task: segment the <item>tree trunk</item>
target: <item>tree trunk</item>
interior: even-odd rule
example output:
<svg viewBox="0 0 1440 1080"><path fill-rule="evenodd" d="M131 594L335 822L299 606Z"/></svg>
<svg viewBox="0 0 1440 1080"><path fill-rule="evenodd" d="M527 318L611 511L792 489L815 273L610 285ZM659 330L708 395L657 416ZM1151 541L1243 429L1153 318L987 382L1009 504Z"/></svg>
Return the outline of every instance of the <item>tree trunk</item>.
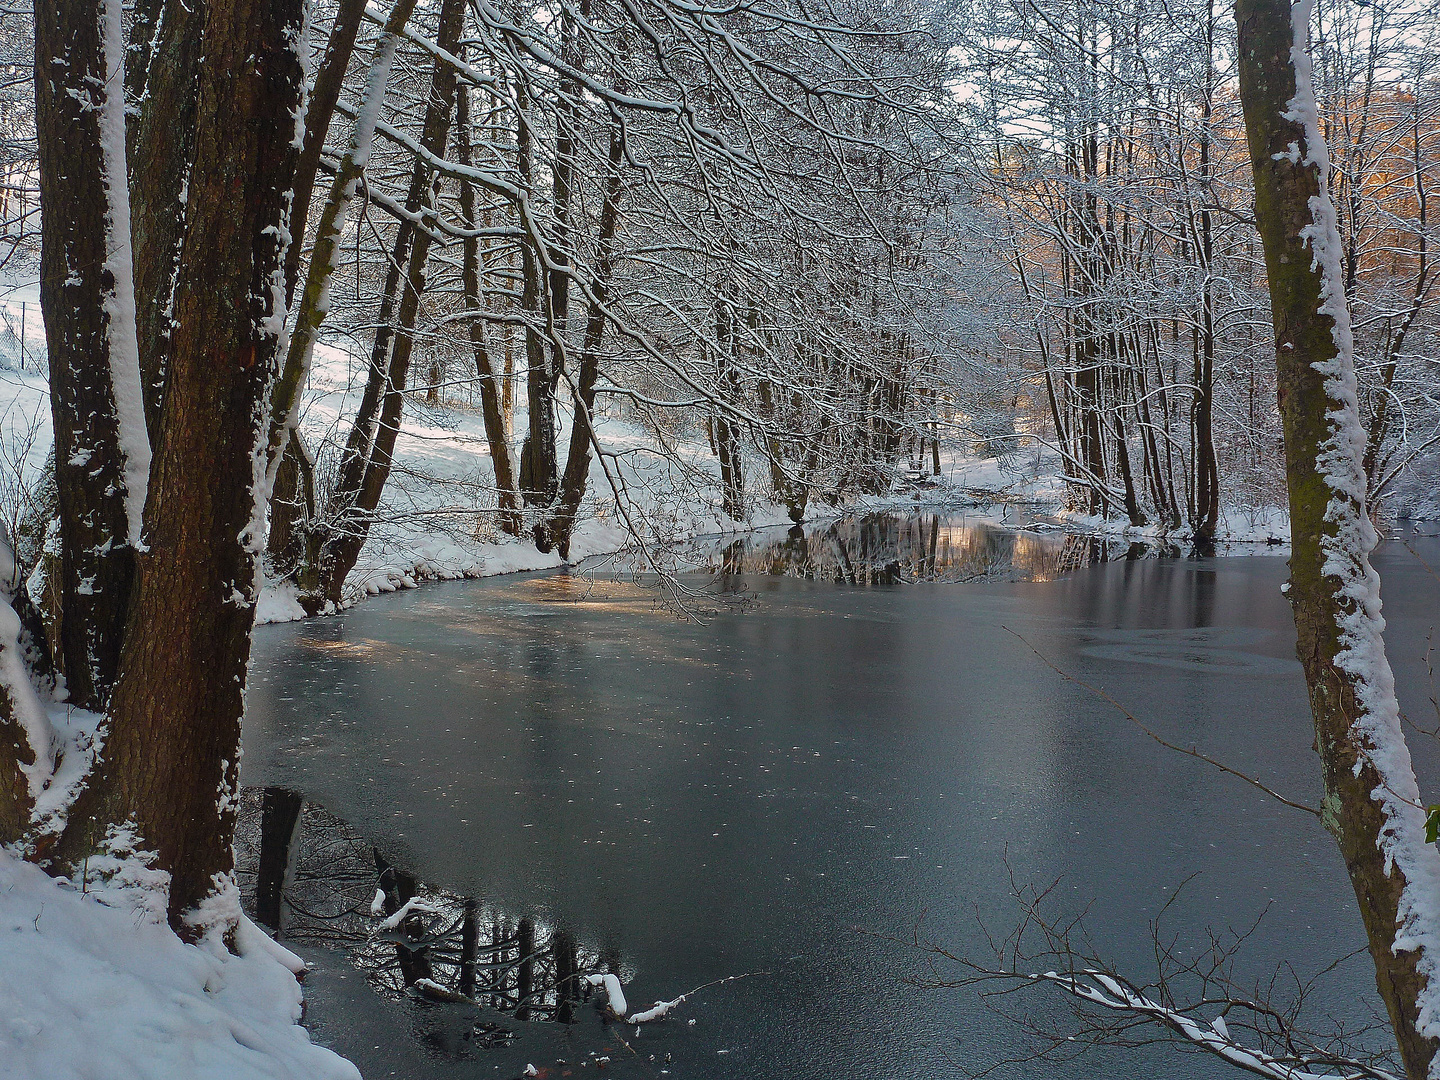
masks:
<svg viewBox="0 0 1440 1080"><path fill-rule="evenodd" d="M1322 820L1339 844L1365 924L1379 992L1386 1005L1407 1074L1413 1080L1428 1076L1440 1033L1440 929L1434 911L1440 892L1440 854L1423 840L1425 815L1402 732L1391 672L1384 653L1378 579L1368 561L1377 537L1366 515L1366 486L1350 327L1334 206L1328 191L1328 158L1315 107L1307 46L1310 0L1291 6L1284 0L1237 0L1241 96L1255 181L1257 222L1263 240L1277 347L1278 393L1284 433L1293 543L1289 592L1308 689L1325 789Z"/></svg>
<svg viewBox="0 0 1440 1080"><path fill-rule="evenodd" d="M558 487L553 381L539 327L543 291L541 253L536 250L537 237L530 236L521 247L522 290L521 305L524 315L524 340L527 369L528 432L522 447L520 485L525 505L547 506L554 500ZM527 95L522 85L518 88L517 163L525 190L533 191L533 137L527 110Z"/></svg>
<svg viewBox="0 0 1440 1080"><path fill-rule="evenodd" d="M16 608L24 592L23 579L14 556L5 524L0 520L0 845L23 845L28 838L34 806L34 788L30 776L38 763L35 743L44 739L49 732L35 729L37 699L31 694L23 641L23 622Z"/></svg>
<svg viewBox="0 0 1440 1080"><path fill-rule="evenodd" d="M475 313L468 325L480 387L483 420L496 480L501 530L517 536L521 527L514 471L503 411L501 390L486 342L487 329L482 316L478 238L471 236L464 239L462 285L467 310ZM457 101L457 151L460 165L469 167L472 161L468 87L461 87ZM467 178L460 182L461 207L464 223L470 230L477 227L474 186Z"/></svg>
<svg viewBox="0 0 1440 1080"><path fill-rule="evenodd" d="M149 452L136 348L128 192L124 159L124 113L118 0L57 0L35 6L35 85L42 221L41 296L49 356L51 405L62 539L61 642L70 703L83 708L102 709L115 679L149 469Z"/></svg>
<svg viewBox="0 0 1440 1080"><path fill-rule="evenodd" d="M273 525L269 551L276 571L313 579L318 555L311 462L296 432L299 399L311 366L314 347L328 311L330 290L341 238L361 175L371 156L376 124L401 34L414 9L416 0L397 0L375 47L363 100L346 154L338 167L319 222L305 284L281 374L271 394L266 473L275 480L275 509L282 520ZM380 385L388 366L378 372L373 357L371 373L342 466L341 491L350 476L357 431L367 431L380 399ZM375 349L388 362L383 346L390 336L383 328L413 227L402 221L392 266ZM287 297L294 290L290 260L303 239L304 213L292 206L292 244L287 256ZM319 606L309 580L302 584L301 597L307 609ZM331 49L339 48L332 34Z"/></svg>
<svg viewBox="0 0 1440 1080"><path fill-rule="evenodd" d="M741 459L734 424L724 412L716 410L713 420L721 478L723 511L734 521L742 521L745 517L743 463ZM728 300L718 300L715 305L716 335L716 391L723 394L734 379L730 372L730 352L733 346L733 312Z"/></svg>
<svg viewBox="0 0 1440 1080"><path fill-rule="evenodd" d="M286 212L295 159L294 118L301 100L303 71L295 48L302 17L302 0L237 0L213 5L205 27L188 216L175 293L175 322L163 426L149 497L145 550L140 554L110 715L104 758L71 814L71 823L55 855L73 873L83 873L88 856L100 851L127 856L169 876L167 911L175 930L189 937L233 930L235 907L232 842L237 808L240 722L257 587L258 520L256 468L264 447L264 408L276 367Z"/></svg>
<svg viewBox="0 0 1440 1080"><path fill-rule="evenodd" d="M137 332L146 421L152 443L158 443L171 329L171 303L186 214L185 189L193 158L200 43L209 0L164 0L159 10L156 36L144 45L151 50L138 109L138 120L130 127L126 156L135 164L130 185Z"/></svg>
<svg viewBox="0 0 1440 1080"><path fill-rule="evenodd" d="M605 327L604 305L614 269L612 246L619 219L618 206L624 145L623 133L618 125L612 125L609 138L608 169L598 229L596 266L587 313L582 354L576 385L576 402L565 471L561 481L559 499L548 520L536 528L536 544L542 552L557 546L563 557L568 558L570 538L578 510L585 493L592 459L591 453L594 440L593 413L595 386L599 376L600 346Z"/></svg>
<svg viewBox="0 0 1440 1080"><path fill-rule="evenodd" d="M322 60L306 105L304 141L297 164L289 222L291 241L286 257L285 272L286 302L290 305L298 279L311 198L324 145L340 94L366 4L365 0L341 0ZM403 26L415 4L401 1L395 7L404 11L397 19L394 8L387 21L387 31L393 26Z"/></svg>

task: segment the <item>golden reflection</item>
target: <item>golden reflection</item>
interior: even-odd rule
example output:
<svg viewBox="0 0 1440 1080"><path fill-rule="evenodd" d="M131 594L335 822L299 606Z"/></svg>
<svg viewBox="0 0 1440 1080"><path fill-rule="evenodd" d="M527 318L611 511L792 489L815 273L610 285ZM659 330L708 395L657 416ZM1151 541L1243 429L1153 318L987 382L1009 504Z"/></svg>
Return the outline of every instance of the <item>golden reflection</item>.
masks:
<svg viewBox="0 0 1440 1080"><path fill-rule="evenodd" d="M770 537L738 539L710 562L710 570L723 574L787 575L859 585L907 582L1049 581L1088 565L1136 554L1128 543L1098 537L1070 535L1055 531L1023 530L984 522L957 520L934 515L907 516L876 514L829 523L802 533L796 530L777 540Z"/></svg>
<svg viewBox="0 0 1440 1080"><path fill-rule="evenodd" d="M565 604L583 608L603 608L608 611L641 614L663 612L661 598L655 589L632 583L608 579L588 578L582 575L557 574L527 579L513 591L519 598L536 604Z"/></svg>
<svg viewBox="0 0 1440 1080"><path fill-rule="evenodd" d="M302 637L297 640L300 646L328 656L371 661L391 660L412 650L396 646L392 643L373 639L362 638L356 639L321 639Z"/></svg>

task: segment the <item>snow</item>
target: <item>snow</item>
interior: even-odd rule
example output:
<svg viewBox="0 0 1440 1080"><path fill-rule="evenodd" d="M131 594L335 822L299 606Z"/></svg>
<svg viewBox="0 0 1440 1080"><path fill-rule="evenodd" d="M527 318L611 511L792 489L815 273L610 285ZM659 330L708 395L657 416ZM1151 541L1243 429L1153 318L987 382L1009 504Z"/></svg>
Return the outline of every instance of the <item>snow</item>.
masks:
<svg viewBox="0 0 1440 1080"><path fill-rule="evenodd" d="M444 910L433 902L417 897L413 897L408 900L395 912L380 923L376 929L380 931L394 930L409 916L414 913L436 914ZM382 899L383 905L383 894L377 893ZM372 913L375 908L372 902Z"/></svg>
<svg viewBox="0 0 1440 1080"><path fill-rule="evenodd" d="M1344 283L1341 243L1335 206L1329 192L1330 163L1320 124L1308 46L1313 0L1299 0L1292 9L1293 44L1291 52L1296 89L1284 117L1302 125L1305 133L1305 164L1318 170L1319 194L1310 200L1312 223L1302 230L1322 279L1319 313L1332 317L1336 357L1313 365L1322 376L1329 404L1329 433L1318 451L1316 466L1331 492L1324 519L1334 527L1322 534L1323 574L1338 581L1342 600L1337 622L1341 647L1335 663L1353 679L1359 714L1351 725L1367 752L1356 764L1357 776L1367 759L1379 778L1372 795L1386 819L1378 841L1389 871L1397 868L1403 876L1394 951L1416 951L1416 966L1427 982L1417 996L1417 1030L1426 1037L1440 1037L1440 851L1424 840L1426 814L1402 729L1392 670L1384 650L1379 578L1368 559L1378 540L1366 509L1367 482L1362 463L1366 440L1359 413L1354 347ZM1440 1077L1439 1054L1430 1064L1430 1077Z"/></svg>
<svg viewBox="0 0 1440 1080"><path fill-rule="evenodd" d="M365 597L411 588L424 581L475 578L564 567L568 562L556 552L540 553L529 540L509 537L493 530L494 474L480 412L462 408L432 407L411 398L395 447L395 467L360 559L347 581L345 606ZM790 521L781 507L760 504L747 524L735 523L719 510L718 476L697 502L671 493L669 467L650 455L630 454L621 465L626 485L642 508L648 524L669 541ZM361 391L365 360L334 344L319 341L297 424L310 446L343 439ZM611 489L599 461L592 461L588 493L570 543L569 564L624 548L629 540L615 510ZM257 606L257 624L293 621L306 617L291 581L268 581ZM596 423L606 450L625 451L654 448L653 437L637 426L603 415ZM693 468L714 471L701 438L680 448ZM561 408L557 445L568 446L569 414ZM524 431L527 422L522 408L516 418L516 431Z"/></svg>
<svg viewBox="0 0 1440 1080"><path fill-rule="evenodd" d="M21 650L21 622L9 599L21 585L17 580L17 567L4 521L0 521L0 685L8 694L17 721L35 760L21 767L32 803L31 824L37 834L58 833L98 750L98 733L102 717L58 702L54 688L38 686L30 676Z"/></svg>
<svg viewBox="0 0 1440 1080"><path fill-rule="evenodd" d="M132 908L107 906L9 855L0 853L0 1012L0 1071L13 1080L57 1080L74 1076L118 1080L360 1080L358 1069L332 1052L312 1044L299 1021L302 995L294 973L304 965L245 919L235 935L239 955L222 955L181 941L166 924L138 917Z"/></svg>
<svg viewBox="0 0 1440 1080"><path fill-rule="evenodd" d="M657 1001L648 1009L636 1012L626 1017L627 1022L633 1024L640 1024L662 1019L671 1011L676 1008L687 1000L686 994L669 1001Z"/></svg>
<svg viewBox="0 0 1440 1080"><path fill-rule="evenodd" d="M1271 1080L1341 1080L1359 1074L1344 1068L1339 1072L1317 1072L1241 1044L1231 1035L1223 1018L1218 1016L1207 1028L1183 1012L1153 1000L1103 971L1085 969L1077 972L1048 972L1026 976L1032 981L1052 984L1088 1003L1117 1012L1137 1014L1165 1026L1192 1044L1242 1069ZM1379 1080L1400 1080L1389 1073L1372 1067L1368 1074Z"/></svg>
<svg viewBox="0 0 1440 1080"><path fill-rule="evenodd" d="M620 980L614 973L593 974L586 976L588 983L592 986L604 988L607 995L609 1006L614 1013L623 1018L628 1011L628 1007Z"/></svg>
<svg viewBox="0 0 1440 1080"><path fill-rule="evenodd" d="M125 151L125 107L123 91L124 43L121 0L105 0L101 12L101 32L106 73L100 109L101 168L106 193L107 253L104 266L113 281L113 291L103 297L113 396L116 408L118 443L122 459L129 544L139 548L152 453L145 421L143 388L141 382L132 261L129 190Z"/></svg>
<svg viewBox="0 0 1440 1080"><path fill-rule="evenodd" d="M261 590L256 608L255 619L257 625L291 622L306 618L306 613L298 600L298 591L293 582L288 581L268 582Z"/></svg>
<svg viewBox="0 0 1440 1080"><path fill-rule="evenodd" d="M1217 553L1272 554L1289 555L1290 525L1288 509L1278 507L1238 508L1229 506L1220 513L1216 530L1215 545ZM1193 529L1183 525L1177 529L1170 529L1155 521L1143 526L1132 526L1126 518L1109 518L1072 511L1060 510L1052 515L1074 530L1127 539L1151 539L1178 542L1193 539ZM1252 550L1249 545L1265 545Z"/></svg>
<svg viewBox="0 0 1440 1080"><path fill-rule="evenodd" d="M21 765L32 801L39 799L54 768L56 736L40 698L29 677L20 642L22 626L19 617L9 602L15 584L16 568L4 523L0 521L0 685L13 707L14 718L19 725L34 758L30 765Z"/></svg>
<svg viewBox="0 0 1440 1080"><path fill-rule="evenodd" d="M53 767L45 781L44 790L36 797L32 811L32 822L37 832L43 834L57 833L63 829L70 808L78 794L100 749L100 727L105 717L100 714L76 708L59 701L46 703L53 748Z"/></svg>

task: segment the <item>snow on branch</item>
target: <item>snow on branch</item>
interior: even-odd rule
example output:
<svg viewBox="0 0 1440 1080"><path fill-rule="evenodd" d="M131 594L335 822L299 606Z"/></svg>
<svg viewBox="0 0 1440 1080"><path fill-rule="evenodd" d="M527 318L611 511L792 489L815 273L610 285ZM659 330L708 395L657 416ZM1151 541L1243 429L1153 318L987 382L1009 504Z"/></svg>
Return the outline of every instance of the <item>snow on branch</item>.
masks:
<svg viewBox="0 0 1440 1080"><path fill-rule="evenodd" d="M1017 883L1012 875L1009 888L1020 914L1009 932L999 936L982 924L990 954L981 960L920 936L919 928L907 942L927 957L929 972L909 981L927 989L977 987L985 1004L1031 1039L1031 1047L1019 1056L978 1066L975 1075L1043 1060L1068 1059L1096 1047L1129 1048L1154 1042L1157 1032L1180 1048L1205 1052L1243 1071L1272 1080L1400 1080L1386 1019L1378 1014L1372 1023L1348 1031L1332 1018L1319 1031L1306 1025L1306 1004L1321 980L1365 953L1363 947L1303 979L1289 963L1247 984L1238 970L1248 941L1260 927L1264 911L1247 927L1226 930L1204 929L1197 943L1183 943L1167 922L1185 887L1175 888L1150 926L1146 950L1155 956L1155 968L1144 984L1131 979L1098 954L1081 917L1056 914L1050 899L1059 882L1046 887ZM1070 1019L1016 1009L1014 994L1037 986L1060 990L1071 1003Z"/></svg>

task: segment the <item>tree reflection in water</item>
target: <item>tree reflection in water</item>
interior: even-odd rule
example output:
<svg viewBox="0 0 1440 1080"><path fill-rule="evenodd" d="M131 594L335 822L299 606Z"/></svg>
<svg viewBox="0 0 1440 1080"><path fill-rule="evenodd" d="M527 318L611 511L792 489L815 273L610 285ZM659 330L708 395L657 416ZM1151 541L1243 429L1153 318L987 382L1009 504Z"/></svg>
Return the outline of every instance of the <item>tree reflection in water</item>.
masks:
<svg viewBox="0 0 1440 1080"><path fill-rule="evenodd" d="M515 916L472 898L425 887L342 820L291 789L274 787L244 789L236 837L237 877L246 911L283 941L342 949L381 994L487 1007L516 1020L573 1021L577 1007L593 994L587 976L609 971L624 976L618 955L583 945L572 933L528 916ZM482 1045L506 1042L511 1033L491 1023L478 1026L475 1033Z"/></svg>
<svg viewBox="0 0 1440 1080"><path fill-rule="evenodd" d="M911 582L1048 581L1092 564L1117 560L1181 555L1176 545L1066 533L1045 525L1021 529L933 514L876 514L824 523L807 530L799 525L778 538L774 529L741 536L717 552L701 558L703 568L723 578L742 575L785 575L852 585L887 585Z"/></svg>

